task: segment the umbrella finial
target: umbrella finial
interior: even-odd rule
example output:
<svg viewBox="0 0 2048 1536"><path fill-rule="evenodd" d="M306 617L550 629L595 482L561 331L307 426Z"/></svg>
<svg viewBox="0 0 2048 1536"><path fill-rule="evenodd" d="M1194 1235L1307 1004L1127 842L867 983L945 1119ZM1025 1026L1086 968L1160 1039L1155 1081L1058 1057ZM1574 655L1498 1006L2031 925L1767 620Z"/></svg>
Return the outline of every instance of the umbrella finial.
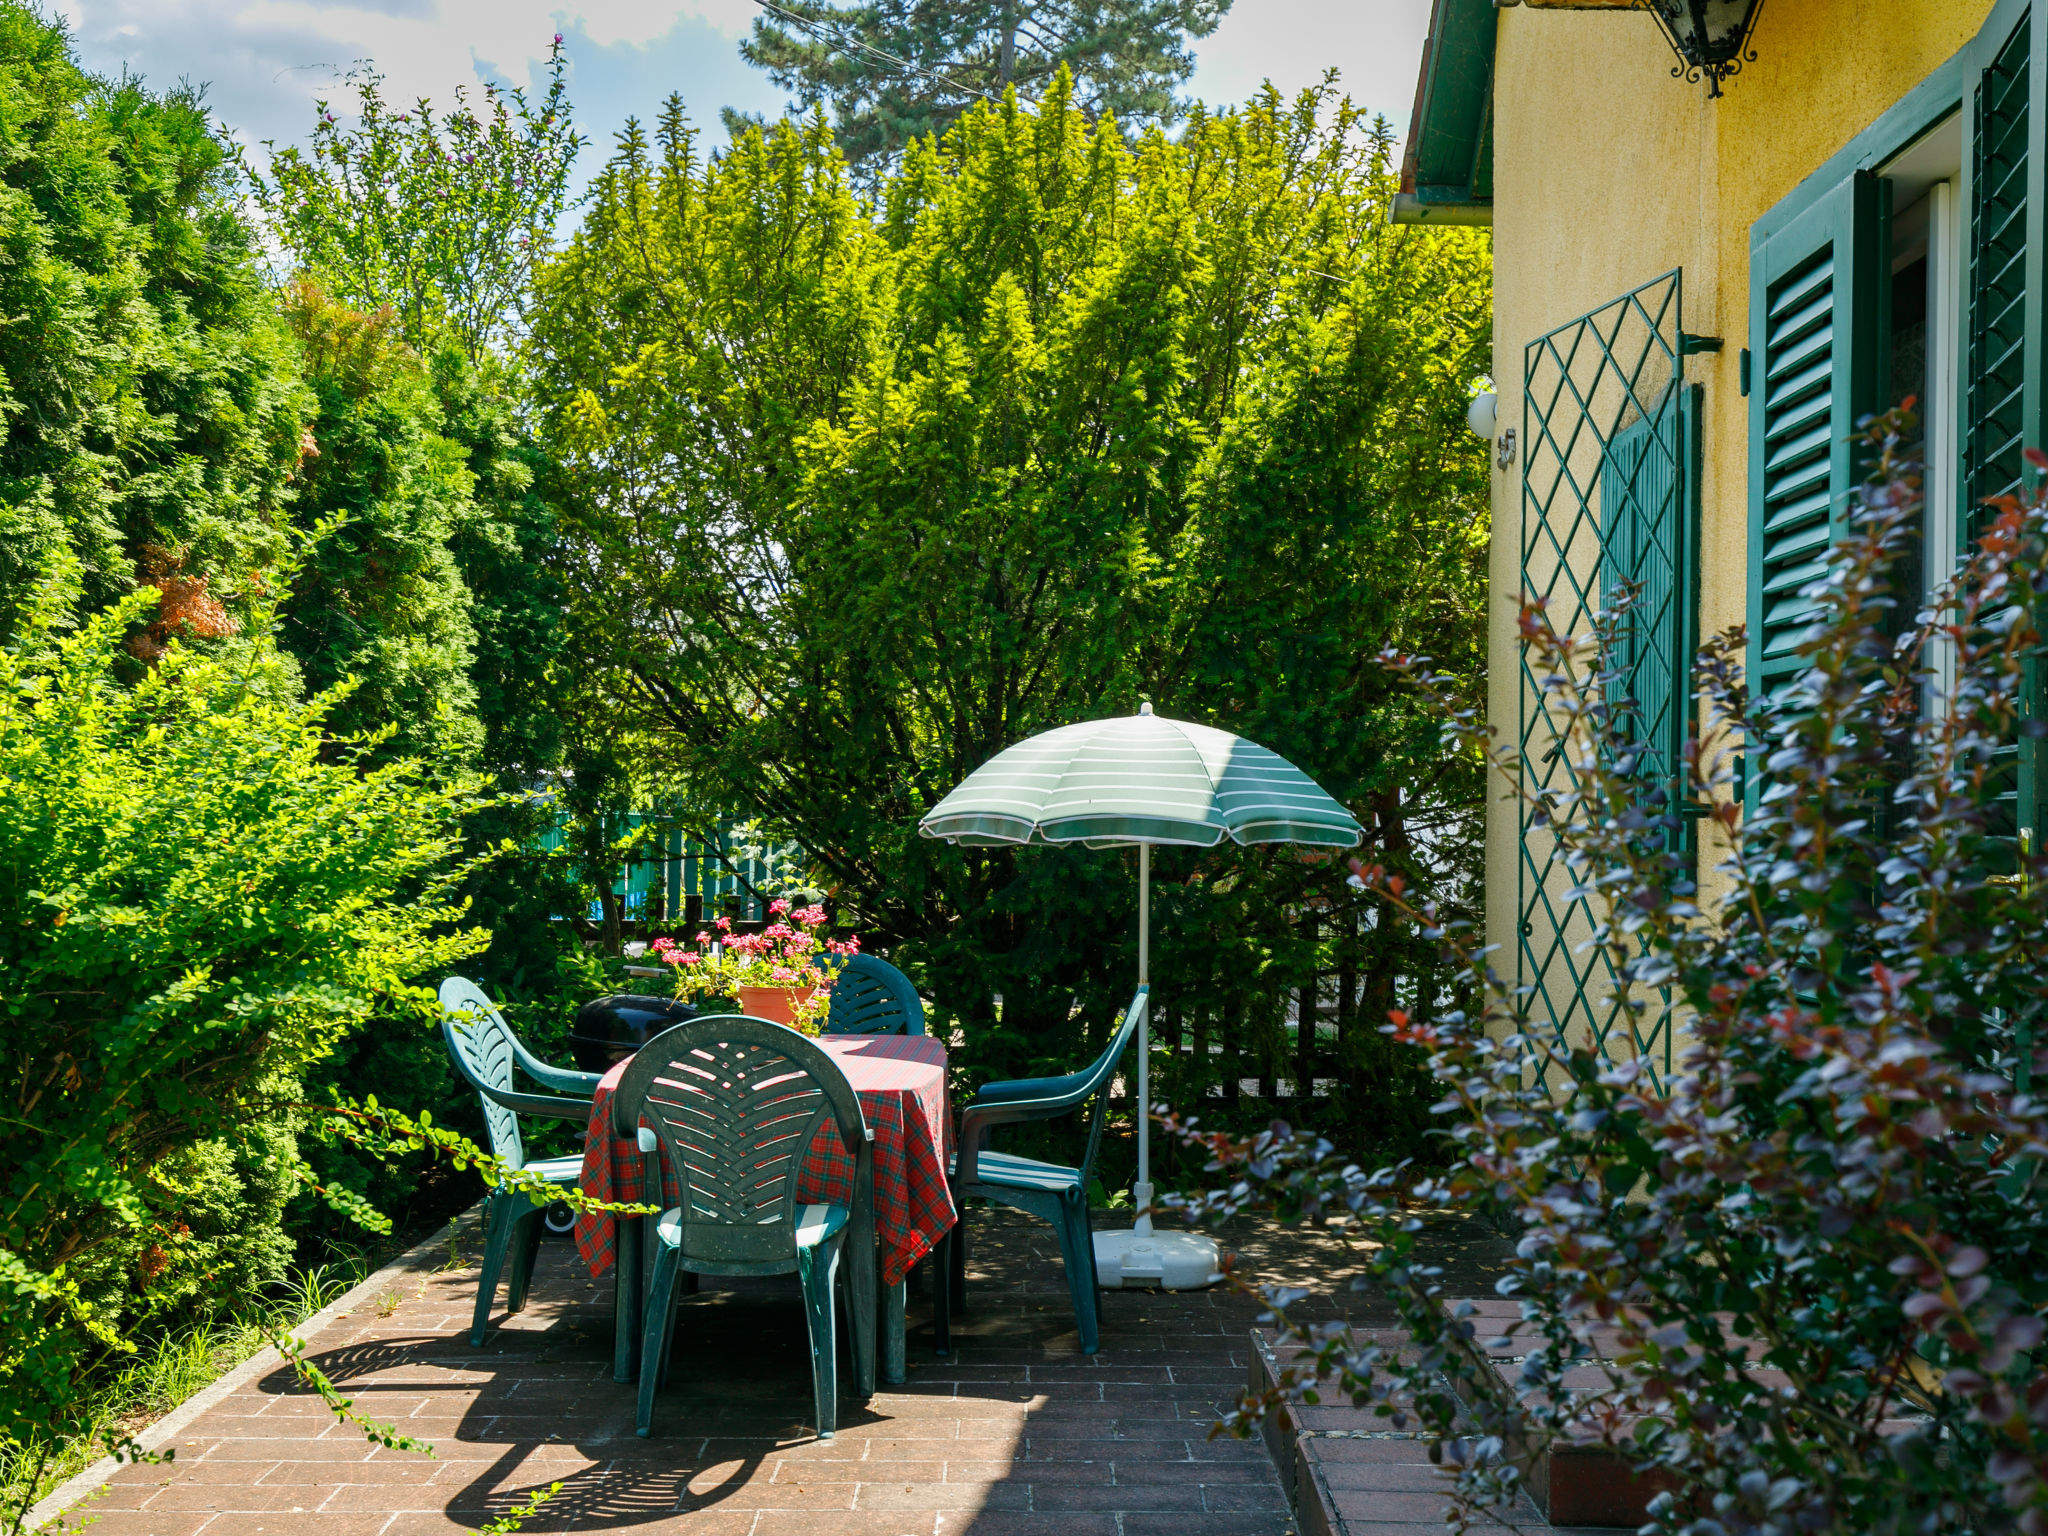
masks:
<svg viewBox="0 0 2048 1536"><path fill-rule="evenodd" d="M1139 716L1149 716L1153 715L1153 709L1149 700L1141 702L1138 712Z"/></svg>

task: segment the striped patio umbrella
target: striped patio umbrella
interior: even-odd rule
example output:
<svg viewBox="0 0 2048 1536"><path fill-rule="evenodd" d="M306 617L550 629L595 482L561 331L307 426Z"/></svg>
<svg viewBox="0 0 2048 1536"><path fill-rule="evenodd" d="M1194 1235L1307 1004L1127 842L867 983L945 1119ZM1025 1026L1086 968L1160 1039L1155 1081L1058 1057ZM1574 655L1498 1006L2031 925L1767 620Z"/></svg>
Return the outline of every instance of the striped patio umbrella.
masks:
<svg viewBox="0 0 2048 1536"><path fill-rule="evenodd" d="M921 835L973 846L1079 843L1092 847L1139 847L1139 982L1149 981L1149 864L1153 845L1214 847L1227 836L1241 844L1293 842L1332 848L1353 848L1363 836L1357 820L1299 769L1268 749L1226 731L1155 715L1147 702L1136 714L1059 727L1007 748L967 777L919 822ZM1150 1214L1140 1215L1135 1232L1096 1234L1097 1262L1103 1284L1203 1284L1216 1276L1214 1244L1190 1234L1153 1234ZM1132 1197L1141 1213L1149 1207L1149 1018L1141 1014L1139 1041L1139 1170Z"/></svg>
<svg viewBox="0 0 2048 1536"><path fill-rule="evenodd" d="M1131 845L1215 846L1227 836L1242 844L1292 842L1347 849L1360 841L1357 820L1303 772L1270 750L1226 731L1155 715L1146 703L1136 715L1079 723L1036 735L1000 753L956 787L918 824L923 835L971 845L1082 842L1092 847Z"/></svg>

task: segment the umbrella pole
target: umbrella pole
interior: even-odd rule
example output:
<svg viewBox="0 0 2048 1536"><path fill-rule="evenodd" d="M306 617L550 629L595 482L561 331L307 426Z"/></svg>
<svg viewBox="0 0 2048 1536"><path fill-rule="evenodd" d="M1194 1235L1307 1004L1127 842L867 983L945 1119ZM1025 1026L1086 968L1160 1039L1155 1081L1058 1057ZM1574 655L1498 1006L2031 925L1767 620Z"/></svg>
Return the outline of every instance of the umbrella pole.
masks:
<svg viewBox="0 0 2048 1536"><path fill-rule="evenodd" d="M1153 1226L1149 1210L1153 1192L1149 1170L1149 994L1140 1009L1138 1079L1138 1179L1133 1191L1133 1201L1140 1214L1136 1217L1135 1228L1141 1234L1150 1234ZM1142 985L1149 982L1149 885L1150 843L1141 843L1139 847L1138 942L1138 981Z"/></svg>

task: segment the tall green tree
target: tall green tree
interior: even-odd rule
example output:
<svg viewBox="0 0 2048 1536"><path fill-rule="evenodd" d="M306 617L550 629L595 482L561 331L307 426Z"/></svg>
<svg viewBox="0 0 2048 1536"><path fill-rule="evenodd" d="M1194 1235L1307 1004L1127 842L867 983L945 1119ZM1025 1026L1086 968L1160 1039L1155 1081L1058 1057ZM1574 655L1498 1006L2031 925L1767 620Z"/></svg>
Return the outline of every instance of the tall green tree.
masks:
<svg viewBox="0 0 2048 1536"><path fill-rule="evenodd" d="M0 628L4 628L51 561L68 552L81 564L80 602L103 608L143 583L158 585L167 601L148 616L144 649L185 628L226 635L252 572L280 554L309 399L298 383L291 339L273 311L247 228L233 208L231 168L195 93L157 94L138 81L101 82L77 67L62 31L19 0L0 7L0 307L0 559Z"/></svg>
<svg viewBox="0 0 2048 1536"><path fill-rule="evenodd" d="M600 179L583 230L540 274L533 365L537 401L582 496L566 565L589 666L662 768L706 806L758 815L812 852L846 919L889 942L961 1022L978 1066L1010 1073L1074 1059L1077 1006L1094 1019L1129 988L1132 884L1127 855L1080 850L962 851L917 838L916 819L964 775L1025 734L1137 705L1241 730L1295 759L1360 812L1381 851L1453 895L1471 875L1477 770L1369 660L1384 642L1430 651L1475 682L1480 668L1487 466L1462 414L1490 341L1486 237L1388 226L1390 135L1322 92L1192 121L1179 141L1092 124L1061 82L1035 114L1012 102L969 111L941 143L918 141L868 217L822 121L754 133L707 162L673 104L651 144L635 130ZM1188 1053L1175 1086L1194 1093L1247 1076L1285 1075L1286 994L1339 944L1365 970L1415 940L1358 921L1339 868L1280 851L1224 851L1162 859L1162 1008L1191 1045L1213 1032L1260 1043L1258 1058ZM1368 1075L1383 1042L1360 1025L1353 1060Z"/></svg>
<svg viewBox="0 0 2048 1536"><path fill-rule="evenodd" d="M558 36L543 93L489 89L480 108L461 95L442 113L429 100L395 111L374 71L354 78L353 123L320 103L309 150L274 147L265 168L243 167L245 189L299 283L287 305L321 395L314 516L345 508L351 516L330 542L358 611L340 612L314 584L302 584L296 642L332 659L323 676L351 668L389 678L404 696L365 698L361 707L394 716L405 730L431 729L434 715L458 717L452 727L508 787L524 788L560 760L562 708L552 694L563 643L559 586L550 572L560 481L519 420L520 378L506 349L527 309L531 263L550 246L578 149Z"/></svg>
<svg viewBox="0 0 2048 1536"><path fill-rule="evenodd" d="M397 333L396 318L388 308L367 315L337 304L309 281L289 292L283 306L302 345L306 378L319 404L301 474L300 518L322 527L285 610L283 637L317 690L354 678L354 689L337 705L337 724L345 734L387 728L386 754L417 755L424 750L473 764L484 745L471 669L475 645L470 596L449 547L459 529L480 517L472 499L473 480L462 447L440 434L441 410L425 367Z"/></svg>
<svg viewBox="0 0 2048 1536"><path fill-rule="evenodd" d="M568 662L563 592L554 568L564 482L524 422L515 342L528 307L530 267L552 240L578 149L559 38L540 94L494 90L440 112L428 100L398 111L372 71L357 77L347 115L320 104L309 148L274 150L265 168L245 167L246 189L295 277L287 304L320 403L302 522L343 515L313 553L290 610L288 636L318 683L348 673L363 680L344 709L394 728L386 752L449 752L493 775L502 795L471 812L466 830L475 842L519 849L475 874L461 893L492 942L470 967L531 1037L544 1040L591 990L567 917L584 904L573 864L539 847L577 782L562 782L576 721L601 717L575 706L580 674ZM439 1042L400 1031L355 1035L322 1068L322 1083L431 1105L442 1120L479 1131L474 1100L452 1076ZM416 1171L332 1145L315 1154L324 1175L403 1215L420 1191Z"/></svg>
<svg viewBox="0 0 2048 1536"><path fill-rule="evenodd" d="M1050 91L1063 71L1072 80L1070 100L1093 120L1110 115L1129 127L1178 121L1186 105L1174 95L1195 67L1186 41L1210 36L1230 9L1230 0L875 0L839 5L827 0L784 0L755 18L752 34L739 45L743 59L768 73L805 110L829 104L841 148L863 181L872 185L913 138L942 134L974 104L1000 100L1011 88L1028 101Z"/></svg>
<svg viewBox="0 0 2048 1536"><path fill-rule="evenodd" d="M267 169L243 167L248 193L300 272L357 309L394 308L407 340L423 351L449 340L474 364L516 327L524 311L531 265L547 248L567 201L569 179L578 149L565 83L566 57L556 36L545 90L531 103L523 90L486 87L480 110L458 89L454 106L438 115L426 98L403 112L384 100L381 77L370 70L353 76L355 123L347 124L324 100L318 104L310 149L270 145Z"/></svg>

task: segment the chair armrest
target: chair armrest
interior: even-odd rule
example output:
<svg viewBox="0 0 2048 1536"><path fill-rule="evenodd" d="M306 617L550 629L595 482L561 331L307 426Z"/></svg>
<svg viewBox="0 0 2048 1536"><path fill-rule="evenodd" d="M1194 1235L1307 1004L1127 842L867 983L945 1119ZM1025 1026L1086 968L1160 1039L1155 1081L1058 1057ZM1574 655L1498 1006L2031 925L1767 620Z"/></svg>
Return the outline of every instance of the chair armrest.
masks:
<svg viewBox="0 0 2048 1536"><path fill-rule="evenodd" d="M556 1067L542 1061L530 1051L518 1037L508 1031L519 1067L533 1079L546 1087L560 1092L592 1095L601 1080L601 1075Z"/></svg>
<svg viewBox="0 0 2048 1536"><path fill-rule="evenodd" d="M477 1091L494 1102L518 1113L587 1124L593 1106L589 1099L522 1093L479 1085Z"/></svg>
<svg viewBox="0 0 2048 1536"><path fill-rule="evenodd" d="M1058 1077L1001 1081L987 1085L961 1110L956 1157L956 1183L973 1182L978 1153L987 1130L998 1125L1057 1118L1079 1107L1091 1097L1107 1093L1117 1066L1143 1013L1150 989L1141 984L1109 1045L1090 1067ZM1099 1128L1105 1101L1099 1099L1093 1125ZM1098 1129L1090 1129L1090 1164Z"/></svg>
<svg viewBox="0 0 2048 1536"><path fill-rule="evenodd" d="M1087 1079L1085 1073L1073 1073L1061 1077L997 1081L984 1084L978 1089L973 1102L977 1104L1012 1103L1060 1096L1076 1087L1085 1087Z"/></svg>
<svg viewBox="0 0 2048 1536"><path fill-rule="evenodd" d="M977 1099L963 1108L960 1116L954 1182L959 1185L973 1182L976 1176L976 1161L987 1131L995 1126L1055 1118L1068 1112L1068 1105L1047 1110L1038 1104L986 1104Z"/></svg>
<svg viewBox="0 0 2048 1536"><path fill-rule="evenodd" d="M593 1095L603 1077L599 1074L553 1067L536 1061L527 1070L536 1081L556 1091L583 1095L586 1099Z"/></svg>

